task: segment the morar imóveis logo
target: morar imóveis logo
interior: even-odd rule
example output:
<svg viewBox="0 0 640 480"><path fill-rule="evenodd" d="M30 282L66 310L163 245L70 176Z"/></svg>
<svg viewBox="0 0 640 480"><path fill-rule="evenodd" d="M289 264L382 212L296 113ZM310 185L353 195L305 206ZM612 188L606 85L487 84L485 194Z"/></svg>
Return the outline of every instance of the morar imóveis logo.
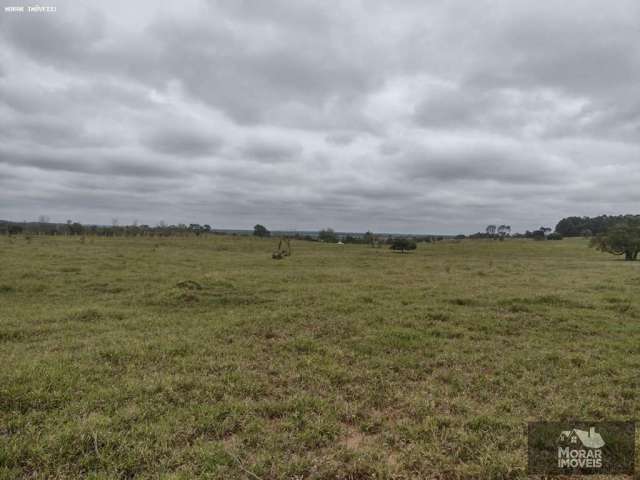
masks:
<svg viewBox="0 0 640 480"><path fill-rule="evenodd" d="M596 421L572 419L558 422L541 421L529 423L527 437L528 449L528 474L533 475L562 476L585 475L635 475L635 421Z"/></svg>
<svg viewBox="0 0 640 480"><path fill-rule="evenodd" d="M558 468L566 468L597 469L602 467L602 453L601 449L605 444L601 434L597 433L594 427L590 427L588 431L575 428L562 431L558 439Z"/></svg>

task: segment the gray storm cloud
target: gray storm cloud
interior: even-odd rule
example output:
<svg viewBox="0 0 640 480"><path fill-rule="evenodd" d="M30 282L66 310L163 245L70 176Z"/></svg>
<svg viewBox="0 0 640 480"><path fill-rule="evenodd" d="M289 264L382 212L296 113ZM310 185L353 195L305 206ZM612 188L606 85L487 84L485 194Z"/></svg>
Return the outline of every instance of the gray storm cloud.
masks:
<svg viewBox="0 0 640 480"><path fill-rule="evenodd" d="M130 222L200 222L219 227L248 228L259 222L272 228L313 229L329 226L342 230L453 233L478 231L488 223L505 222L520 230L554 224L561 216L636 212L640 177L640 3L623 0L607 6L595 1L544 2L502 1L373 2L194 1L161 5L155 2L57 2L54 14L0 14L0 218L31 220L42 214L60 222L69 218L88 223Z"/></svg>

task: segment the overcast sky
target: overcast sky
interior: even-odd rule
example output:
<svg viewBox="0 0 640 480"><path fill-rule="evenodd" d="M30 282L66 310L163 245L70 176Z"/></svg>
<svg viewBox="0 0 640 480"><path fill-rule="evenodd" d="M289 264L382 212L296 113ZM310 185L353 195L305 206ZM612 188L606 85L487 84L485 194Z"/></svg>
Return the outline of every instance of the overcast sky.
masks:
<svg viewBox="0 0 640 480"><path fill-rule="evenodd" d="M126 1L65 2L52 0L56 13L0 13L0 218L32 221L45 214L55 221L142 223L207 223L219 228L250 228L258 222L274 229L316 229L329 226L338 230L431 233L465 233L483 230L488 223L507 224L521 231L555 223L565 215L640 213L640 3L636 1L452 1L244 0L158 2ZM30 5L4 0L2 5Z"/></svg>

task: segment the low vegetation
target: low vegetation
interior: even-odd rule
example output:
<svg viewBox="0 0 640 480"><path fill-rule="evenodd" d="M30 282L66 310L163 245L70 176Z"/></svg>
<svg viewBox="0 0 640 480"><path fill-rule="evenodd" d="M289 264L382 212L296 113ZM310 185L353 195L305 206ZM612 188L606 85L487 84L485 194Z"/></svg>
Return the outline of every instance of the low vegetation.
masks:
<svg viewBox="0 0 640 480"><path fill-rule="evenodd" d="M526 478L526 421L567 419L626 420L637 417L640 356L640 305L637 294L640 273L635 264L586 248L588 241L578 237L560 242L456 240L420 244L410 255L398 255L386 248L295 241L295 254L283 262L270 260L276 239L203 235L186 237L32 237L1 237L0 311L0 478L341 479Z"/></svg>

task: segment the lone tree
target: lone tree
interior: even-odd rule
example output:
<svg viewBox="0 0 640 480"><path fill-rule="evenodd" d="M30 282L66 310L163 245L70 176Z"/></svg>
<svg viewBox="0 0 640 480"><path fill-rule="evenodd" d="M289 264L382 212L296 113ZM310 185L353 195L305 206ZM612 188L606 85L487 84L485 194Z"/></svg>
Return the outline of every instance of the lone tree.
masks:
<svg viewBox="0 0 640 480"><path fill-rule="evenodd" d="M626 261L636 261L640 250L640 220L636 219L629 219L625 221L612 226L604 232L593 237L590 242L590 246L600 251L610 253L616 255L624 255Z"/></svg>
<svg viewBox="0 0 640 480"><path fill-rule="evenodd" d="M261 224L258 224L254 226L254 232L253 234L258 237L269 237L271 234L269 230Z"/></svg>
<svg viewBox="0 0 640 480"><path fill-rule="evenodd" d="M410 250L414 250L418 247L416 243L413 239L403 238L394 238L391 243L390 248L395 251L400 251L401 253L405 253Z"/></svg>

